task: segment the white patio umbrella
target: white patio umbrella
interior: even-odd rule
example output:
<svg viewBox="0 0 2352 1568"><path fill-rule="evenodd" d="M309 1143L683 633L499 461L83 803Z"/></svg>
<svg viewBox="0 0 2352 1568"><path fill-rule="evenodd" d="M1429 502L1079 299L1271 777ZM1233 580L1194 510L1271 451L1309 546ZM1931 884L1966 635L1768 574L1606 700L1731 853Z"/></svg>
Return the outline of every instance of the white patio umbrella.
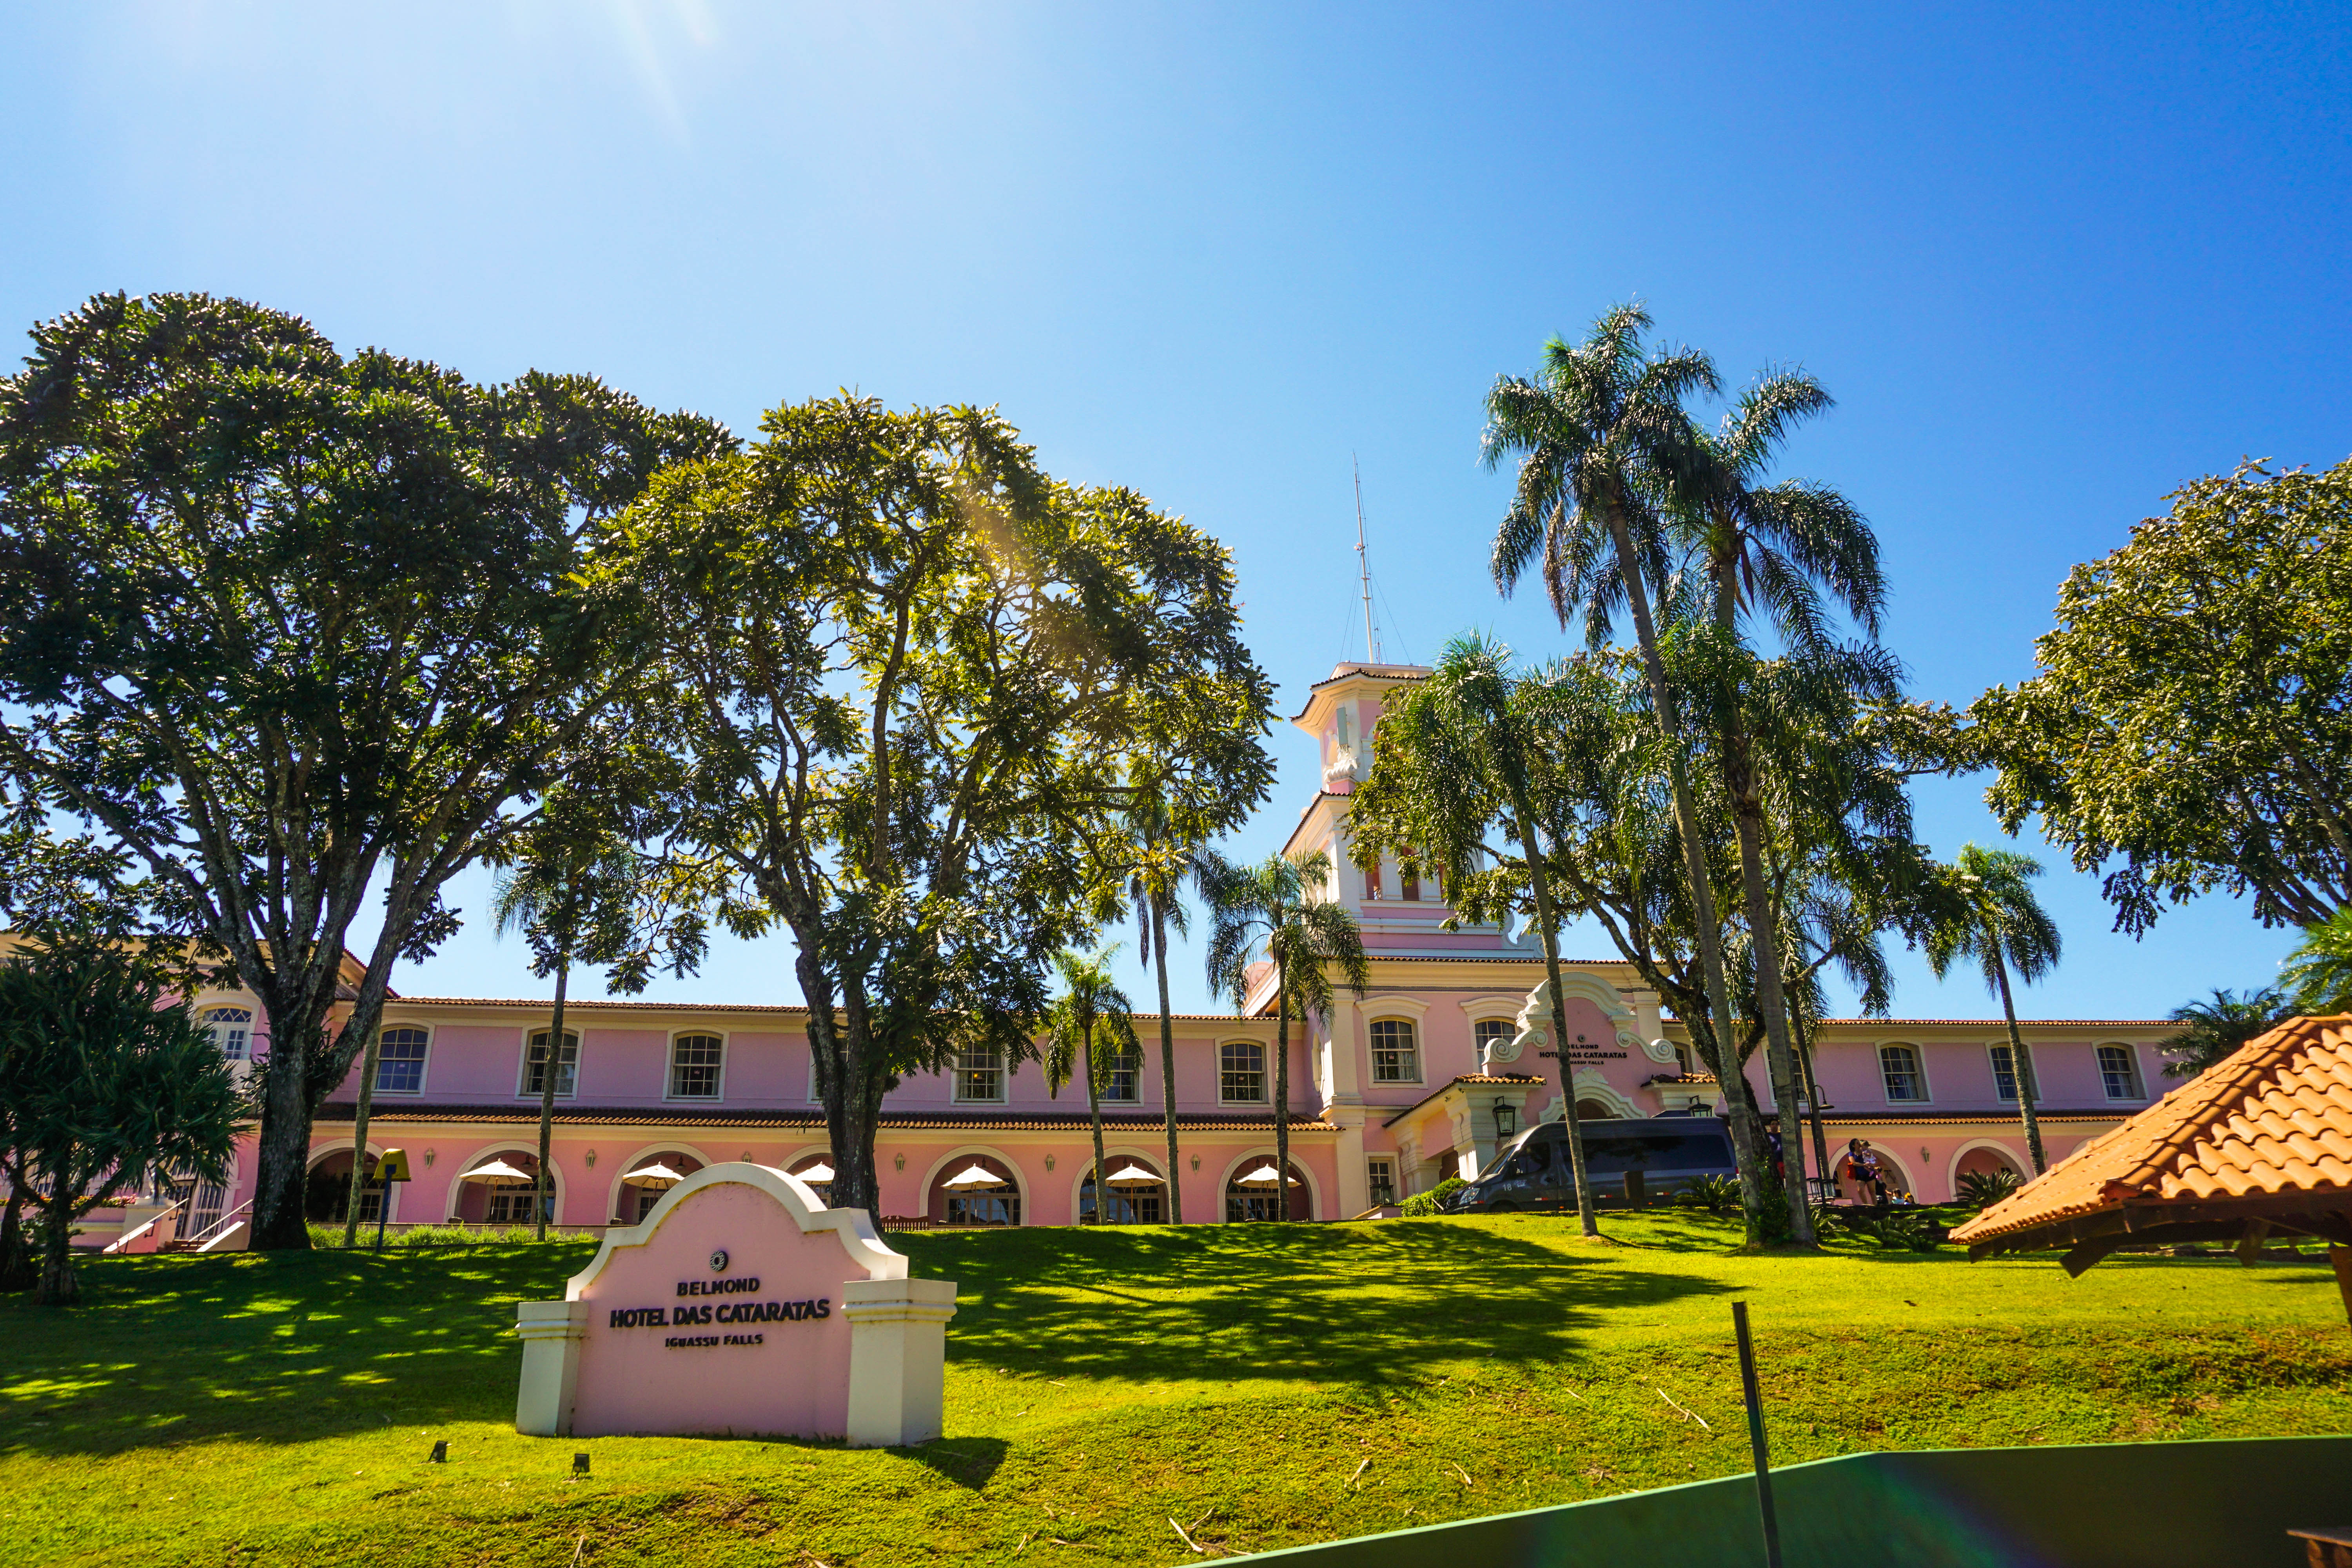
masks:
<svg viewBox="0 0 2352 1568"><path fill-rule="evenodd" d="M817 1184L828 1184L835 1179L836 1173L828 1163L821 1161L807 1169L795 1173L799 1179L806 1183Z"/></svg>
<svg viewBox="0 0 2352 1568"><path fill-rule="evenodd" d="M684 1179L684 1174L657 1161L625 1173L621 1178L625 1184L643 1186L660 1184L672 1184Z"/></svg>
<svg viewBox="0 0 2352 1568"><path fill-rule="evenodd" d="M1237 1184L1250 1186L1275 1186L1280 1179L1279 1174L1270 1162L1235 1180ZM1289 1177L1288 1184L1300 1184L1296 1175Z"/></svg>
<svg viewBox="0 0 2352 1568"><path fill-rule="evenodd" d="M494 1184L530 1184L535 1180L531 1174L500 1160L494 1159L473 1170L460 1174L458 1181L482 1181Z"/></svg>
<svg viewBox="0 0 2352 1568"><path fill-rule="evenodd" d="M997 1186L1006 1184L1006 1179L990 1171L976 1162L969 1167L944 1184L948 1187Z"/></svg>
<svg viewBox="0 0 2352 1568"><path fill-rule="evenodd" d="M1160 1180L1157 1173L1135 1163L1131 1162L1121 1169L1112 1172L1106 1179L1109 1185L1157 1185Z"/></svg>

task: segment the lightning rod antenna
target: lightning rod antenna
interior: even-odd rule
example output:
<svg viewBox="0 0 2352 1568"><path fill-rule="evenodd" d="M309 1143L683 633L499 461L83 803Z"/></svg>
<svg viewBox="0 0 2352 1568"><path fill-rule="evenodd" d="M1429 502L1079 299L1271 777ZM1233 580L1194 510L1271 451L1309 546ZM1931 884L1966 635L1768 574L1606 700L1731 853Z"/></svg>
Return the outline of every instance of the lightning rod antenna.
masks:
<svg viewBox="0 0 2352 1568"><path fill-rule="evenodd" d="M1361 497L1360 468L1355 455L1351 453L1351 468L1354 474L1355 497L1359 528L1358 553L1364 609L1368 659L1374 664L1381 662L1374 618L1370 582L1364 517Z"/></svg>

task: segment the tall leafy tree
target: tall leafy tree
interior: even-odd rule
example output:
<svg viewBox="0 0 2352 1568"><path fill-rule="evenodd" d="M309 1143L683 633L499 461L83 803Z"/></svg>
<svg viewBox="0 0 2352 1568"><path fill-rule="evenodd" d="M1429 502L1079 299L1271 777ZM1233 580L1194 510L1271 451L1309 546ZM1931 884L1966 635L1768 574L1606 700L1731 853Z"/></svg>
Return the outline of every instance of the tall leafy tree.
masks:
<svg viewBox="0 0 2352 1568"><path fill-rule="evenodd" d="M1112 1210L1108 1181L1100 1100L1113 1058L1131 1053L1139 1060L1139 1047L1131 1019L1132 1003L1109 973L1109 950L1088 954L1065 951L1053 961L1063 989L1045 1013L1046 1042L1044 1065L1050 1088L1055 1091L1081 1074L1087 1082L1093 1154L1093 1176L1096 1222L1108 1225ZM1173 1190L1176 1177L1171 1164L1169 1186Z"/></svg>
<svg viewBox="0 0 2352 1568"><path fill-rule="evenodd" d="M2291 990L2295 1010L2306 1016L2326 1016L2352 1011L2352 906L2308 927L2304 937L2282 965L2281 984Z"/></svg>
<svg viewBox="0 0 2352 1568"><path fill-rule="evenodd" d="M1154 793L1144 795L1128 813L1129 847L1128 893L1134 905L1139 939L1139 956L1154 966L1158 993L1165 1141L1171 1224L1183 1224L1173 1033L1168 971L1169 931L1189 935L1189 916L1181 895L1186 885L1196 880L1204 847L1199 841L1185 842L1173 837L1166 805Z"/></svg>
<svg viewBox="0 0 2352 1568"><path fill-rule="evenodd" d="M639 597L582 574L608 521L664 460L724 450L726 432L691 416L661 416L588 378L532 374L507 385L477 385L441 367L371 350L347 357L302 320L238 301L195 295L109 296L35 329L29 363L0 393L0 766L139 859L167 923L194 933L267 1008L271 1050L259 1068L260 1131L254 1246L307 1247L303 1192L313 1115L375 1031L394 962L427 952L457 926L441 894L449 878L527 824L555 756L641 678ZM339 1005L348 930L374 886L383 889L380 925L347 1006Z"/></svg>
<svg viewBox="0 0 2352 1568"><path fill-rule="evenodd" d="M2202 1073L2294 1014L2296 1008L2279 986L2239 992L2216 987L2209 1000L2192 1001L2172 1010L2169 1019L2185 1026L2160 1047L2169 1058L2163 1070L2168 1078L2189 1078Z"/></svg>
<svg viewBox="0 0 2352 1568"><path fill-rule="evenodd" d="M1682 404L1685 396L1719 388L1716 372L1706 355L1686 350L1648 351L1642 339L1653 321L1639 305L1622 305L1603 313L1581 344L1554 338L1545 345L1542 368L1534 378L1501 376L1489 393L1484 453L1489 467L1517 460L1514 500L1493 542L1492 567L1498 588L1507 595L1529 569L1538 570L1562 626L1580 614L1593 643L1606 642L1613 613L1621 604L1631 615L1654 726L1665 758L1707 1007L1716 1036L1728 1040L1733 1029L1717 897L1706 858L1706 833L1692 791L1676 695L1670 686L1652 605L1653 586L1665 579L1665 540L1662 505L1694 484L1707 458Z"/></svg>
<svg viewBox="0 0 2352 1568"><path fill-rule="evenodd" d="M2003 1008L2022 1125L2036 1175L2046 1170L2047 1161L2035 1107L2039 1093L2032 1063L2018 1026L2011 981L2012 970L2020 983L2032 984L2053 969L2061 955L2061 937L2055 923L2041 907L2030 881L2041 872L2040 864L2023 854L1968 844L1946 872L1950 902L1926 933L1925 952L1935 973L1941 979L1957 963L1973 962Z"/></svg>
<svg viewBox="0 0 2352 1568"><path fill-rule="evenodd" d="M1218 858L1204 861L1201 882L1212 923L1206 963L1211 989L1231 995L1237 1009L1245 1005L1260 961L1271 965L1277 1028L1273 1076L1278 1211L1288 1217L1289 1139L1288 1025L1294 1014L1306 1022L1329 1015L1334 996L1333 972L1360 998L1369 984L1369 966L1356 921L1344 906L1325 895L1334 872L1328 855L1319 850L1295 861L1278 853L1254 866L1237 866Z"/></svg>
<svg viewBox="0 0 2352 1568"><path fill-rule="evenodd" d="M640 722L671 741L679 781L659 835L666 899L709 902L738 935L789 932L844 1205L878 1202L873 1148L881 1097L901 1074L944 1069L967 1049L1032 1059L1052 956L1112 916L1128 864L1124 818L1149 773L1176 839L1200 839L1236 826L1265 796L1271 686L1242 646L1231 559L1212 539L1129 490L1080 489L1053 480L1000 416L976 407L887 409L877 400L845 396L772 410L751 451L674 470L625 521L625 539L587 574L593 589L638 595L662 635L658 698Z"/></svg>
<svg viewBox="0 0 2352 1568"><path fill-rule="evenodd" d="M71 1304L80 1295L68 1246L75 1224L108 1198L161 1171L225 1181L243 1104L230 1068L209 1033L196 1025L174 984L167 952L152 959L138 946L108 940L33 944L0 962L0 1124L6 1128L9 1184L31 1205L39 1261L38 1300L48 1304Z"/></svg>
<svg viewBox="0 0 2352 1568"><path fill-rule="evenodd" d="M1884 663L1838 648L1830 637L1822 601L1824 586L1855 624L1874 638L1886 594L1874 534L1858 510L1834 489L1798 479L1768 483L1768 476L1793 426L1832 405L1818 381L1798 371L1764 374L1740 395L1716 435L1702 439L1703 460L1675 500L1698 545L1705 583L1687 608L1708 618L1720 644L1735 644L1748 618L1761 619L1815 680L1852 679L1872 698L1893 695ZM1779 921L1768 888L1763 763L1748 721L1743 692L1727 679L1711 705L1717 732L1717 752L1732 810L1758 1002L1767 1037L1767 1059L1775 1101L1793 1110L1799 1085L1788 1003L1783 992ZM1791 1233L1801 1243L1812 1241L1811 1212L1801 1183L1790 1181L1786 1194ZM1800 774L1783 782L1790 787L1838 786L1841 780ZM1784 1139L1790 1171L1802 1164L1792 1124Z"/></svg>
<svg viewBox="0 0 2352 1568"><path fill-rule="evenodd" d="M1580 1224L1585 1236L1599 1235L1595 1201L1586 1176L1559 957L1559 906L1534 802L1544 746L1559 721L1549 683L1515 672L1507 647L1475 634L1449 642L1429 677L1397 698L1382 713L1374 768L1352 798L1349 820L1352 853L1366 866L1377 866L1383 852L1435 872L1458 911L1478 921L1497 921L1506 911L1528 915L1538 934L1551 1000L1551 1023Z"/></svg>
<svg viewBox="0 0 2352 1568"><path fill-rule="evenodd" d="M2037 815L2046 837L2084 871L2106 870L2103 887L2123 931L2144 931L2167 906L2213 890L2252 895L2255 916L2266 925L2315 926L2352 902L2352 459L2324 472L2273 472L2256 464L2195 480L2171 495L2169 514L2139 523L2126 545L2071 573L2060 592L2056 627L2036 642L2037 675L2017 687L1989 690L1944 739L1953 768L1999 767L1987 798L2011 832Z"/></svg>

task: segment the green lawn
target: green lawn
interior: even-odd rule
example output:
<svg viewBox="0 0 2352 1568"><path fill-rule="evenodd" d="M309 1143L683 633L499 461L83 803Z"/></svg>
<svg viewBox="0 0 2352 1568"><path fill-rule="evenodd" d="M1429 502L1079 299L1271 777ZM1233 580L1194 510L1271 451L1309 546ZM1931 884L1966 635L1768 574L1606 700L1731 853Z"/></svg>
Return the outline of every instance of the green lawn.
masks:
<svg viewBox="0 0 2352 1568"><path fill-rule="evenodd" d="M577 1244L346 1255L122 1258L88 1267L89 1306L65 1313L0 1300L0 1538L11 1563L824 1563L828 1568L1024 1557L1052 1568L1191 1561L1171 1517L1211 1553L1244 1552L1685 1481L1746 1466L1728 1301L1751 1301L1777 1461L1871 1448L2352 1431L2352 1334L2326 1264L2116 1258L2072 1282L2047 1258L1982 1263L1843 1246L1825 1258L1730 1257L1726 1227L1699 1218L1612 1216L1616 1246L1577 1242L1570 1222L1526 1216L1326 1226L1031 1231L899 1237L919 1272L960 1279L962 1306L950 1331L946 1440L905 1453L739 1440L519 1438L509 1426L520 1352L509 1330L516 1299L551 1297L589 1251ZM593 1454L592 1478L569 1479L573 1450ZM425 1463L434 1439L449 1440L449 1464Z"/></svg>

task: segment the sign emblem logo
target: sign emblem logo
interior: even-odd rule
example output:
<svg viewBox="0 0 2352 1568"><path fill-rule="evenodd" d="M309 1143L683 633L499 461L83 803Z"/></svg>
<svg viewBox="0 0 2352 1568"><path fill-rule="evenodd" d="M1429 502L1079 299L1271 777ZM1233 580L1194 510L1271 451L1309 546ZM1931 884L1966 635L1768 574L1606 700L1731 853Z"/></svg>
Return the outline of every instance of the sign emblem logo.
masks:
<svg viewBox="0 0 2352 1568"><path fill-rule="evenodd" d="M714 1272L723 1273L729 1266L730 1258L728 1252L722 1248L714 1250L709 1257L709 1266Z"/></svg>

